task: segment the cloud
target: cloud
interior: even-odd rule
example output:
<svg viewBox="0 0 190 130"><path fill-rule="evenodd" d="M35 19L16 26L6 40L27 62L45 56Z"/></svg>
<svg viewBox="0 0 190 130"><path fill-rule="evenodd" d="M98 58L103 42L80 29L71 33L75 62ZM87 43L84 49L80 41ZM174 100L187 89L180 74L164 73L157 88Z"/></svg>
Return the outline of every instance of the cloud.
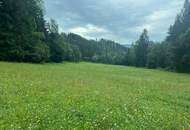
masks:
<svg viewBox="0 0 190 130"><path fill-rule="evenodd" d="M74 27L68 30L68 32L72 32L73 33L78 34L85 37L94 39L96 37L93 37L93 35L97 35L95 36L103 34L105 35L109 33L108 30L105 29L94 25L92 24L88 24L84 26L80 26Z"/></svg>
<svg viewBox="0 0 190 130"><path fill-rule="evenodd" d="M173 23L177 14L182 7L184 0L45 0L46 14L46 18L53 18L57 20L60 26L60 30L66 32L73 32L81 35L87 38L105 38L116 41L122 43L130 43L136 41L144 28L148 29L150 36L152 40L161 41L166 37L169 26Z"/></svg>
<svg viewBox="0 0 190 130"><path fill-rule="evenodd" d="M75 33L82 34L97 33L103 33L108 32L103 28L101 28L91 24L87 24L86 26L82 27L75 27L70 29L69 31Z"/></svg>

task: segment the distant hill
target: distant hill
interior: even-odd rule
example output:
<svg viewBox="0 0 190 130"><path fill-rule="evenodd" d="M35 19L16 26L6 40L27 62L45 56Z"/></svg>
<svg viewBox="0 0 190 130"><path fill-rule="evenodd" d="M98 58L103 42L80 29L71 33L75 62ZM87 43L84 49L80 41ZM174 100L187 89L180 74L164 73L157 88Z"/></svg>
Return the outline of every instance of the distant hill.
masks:
<svg viewBox="0 0 190 130"><path fill-rule="evenodd" d="M89 40L79 35L72 33L68 33L70 34L63 34L65 38L64 38L66 42L71 44L79 48L80 52L81 52L82 60L89 61L97 62L100 63L117 64L124 64L125 62L125 57L127 50L127 48L120 44L110 40L104 39L96 40L98 41L93 40Z"/></svg>

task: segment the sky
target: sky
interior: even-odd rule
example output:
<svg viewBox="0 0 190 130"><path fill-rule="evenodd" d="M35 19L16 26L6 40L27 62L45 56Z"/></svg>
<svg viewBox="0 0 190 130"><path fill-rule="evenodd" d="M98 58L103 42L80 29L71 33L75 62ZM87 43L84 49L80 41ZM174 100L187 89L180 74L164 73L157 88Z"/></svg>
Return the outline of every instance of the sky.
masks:
<svg viewBox="0 0 190 130"><path fill-rule="evenodd" d="M46 19L52 18L56 20L59 25L59 31L68 33L70 32L78 34L88 39L98 39L103 38L115 41L122 44L130 44L138 39L140 34L142 33L143 29L147 29L149 33L150 40L155 41L160 41L164 40L167 35L168 29L174 22L176 17L177 13L179 13L183 6L184 0L44 0L45 6L45 15Z"/></svg>

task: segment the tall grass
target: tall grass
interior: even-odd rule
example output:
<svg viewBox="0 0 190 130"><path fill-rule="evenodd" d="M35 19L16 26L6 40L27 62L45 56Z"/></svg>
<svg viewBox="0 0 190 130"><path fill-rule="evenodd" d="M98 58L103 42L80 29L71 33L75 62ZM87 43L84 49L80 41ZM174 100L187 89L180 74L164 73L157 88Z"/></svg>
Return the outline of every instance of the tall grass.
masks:
<svg viewBox="0 0 190 130"><path fill-rule="evenodd" d="M180 74L155 70L142 69L120 66L86 63L75 64L71 63L57 64L46 64L42 65L24 64L10 63L0 62L0 129L3 130L59 130L190 130L190 75Z"/></svg>

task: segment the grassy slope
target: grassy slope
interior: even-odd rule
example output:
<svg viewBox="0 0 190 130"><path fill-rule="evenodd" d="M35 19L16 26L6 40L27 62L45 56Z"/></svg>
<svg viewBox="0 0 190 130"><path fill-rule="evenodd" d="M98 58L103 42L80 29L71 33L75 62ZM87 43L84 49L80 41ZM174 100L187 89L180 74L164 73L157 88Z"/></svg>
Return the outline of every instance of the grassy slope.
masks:
<svg viewBox="0 0 190 130"><path fill-rule="evenodd" d="M31 129L39 129L43 130L46 129L57 130L61 129L66 130L112 130L123 130L158 129L175 129L177 130L190 129L190 75L172 73L155 70L150 70L108 65L86 63L74 64L70 63L60 64L50 64L40 65L24 64L8 63L0 62L0 129L24 129L22 130Z"/></svg>

